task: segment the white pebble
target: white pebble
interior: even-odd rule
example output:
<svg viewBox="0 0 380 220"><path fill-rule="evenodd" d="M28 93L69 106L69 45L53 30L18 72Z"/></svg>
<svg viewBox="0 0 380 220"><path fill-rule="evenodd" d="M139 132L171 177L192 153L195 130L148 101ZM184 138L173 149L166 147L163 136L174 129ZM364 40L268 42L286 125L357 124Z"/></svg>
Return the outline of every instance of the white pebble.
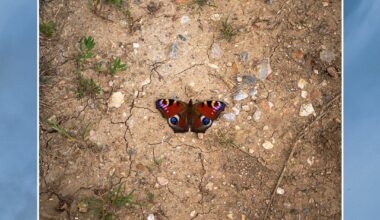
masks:
<svg viewBox="0 0 380 220"><path fill-rule="evenodd" d="M124 94L121 92L116 92L112 94L109 102L108 107L113 108L111 107L118 108L124 103Z"/></svg>
<svg viewBox="0 0 380 220"><path fill-rule="evenodd" d="M182 24L186 24L190 22L190 18L187 16L185 15L180 18L180 23Z"/></svg>
<svg viewBox="0 0 380 220"><path fill-rule="evenodd" d="M262 145L264 149L269 150L273 148L273 144L271 142L267 141L265 141Z"/></svg>
<svg viewBox="0 0 380 220"><path fill-rule="evenodd" d="M300 108L299 116L304 117L306 117L312 114L316 116L315 111L311 103L308 104L302 104Z"/></svg>
<svg viewBox="0 0 380 220"><path fill-rule="evenodd" d="M276 194L283 195L285 191L284 190L283 188L279 187L278 187L276 191L278 193Z"/></svg>

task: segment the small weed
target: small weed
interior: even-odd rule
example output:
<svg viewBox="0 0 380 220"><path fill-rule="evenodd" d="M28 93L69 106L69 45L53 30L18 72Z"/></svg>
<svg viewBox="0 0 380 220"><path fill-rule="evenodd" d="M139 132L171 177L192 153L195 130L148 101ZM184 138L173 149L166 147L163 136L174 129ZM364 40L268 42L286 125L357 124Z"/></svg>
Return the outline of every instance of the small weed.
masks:
<svg viewBox="0 0 380 220"><path fill-rule="evenodd" d="M91 211L100 219L105 220L109 220L114 219L118 217L116 213L122 208L128 208L134 205L139 205L133 197L134 189L128 193L126 191L126 186L125 181L114 185L111 177L110 185L110 189L103 195L99 198L89 198L84 200L80 202L81 206L86 206Z"/></svg>
<svg viewBox="0 0 380 220"><path fill-rule="evenodd" d="M119 8L121 8L123 1L124 0L107 0L108 3L115 6Z"/></svg>
<svg viewBox="0 0 380 220"><path fill-rule="evenodd" d="M83 98L86 95L93 97L100 93L101 92L101 88L100 87L96 82L95 80L91 79L86 79L81 76L79 76L79 84L76 92L79 98Z"/></svg>
<svg viewBox="0 0 380 220"><path fill-rule="evenodd" d="M121 59L120 58L116 58L113 62L110 67L110 73L113 77L118 71L123 71L127 69L126 64L121 63Z"/></svg>
<svg viewBox="0 0 380 220"><path fill-rule="evenodd" d="M222 29L220 30L221 34L221 38L224 39L228 40L226 41L231 41L233 37L237 35L237 33L236 31L228 21L228 17L224 20L226 21L223 21L222 25Z"/></svg>
<svg viewBox="0 0 380 220"><path fill-rule="evenodd" d="M81 67L85 59L88 59L93 57L93 53L92 51L95 45L94 38L90 36L86 37L84 37L80 40L79 44L80 43L79 47L80 51L77 57L77 63L78 67Z"/></svg>
<svg viewBox="0 0 380 220"><path fill-rule="evenodd" d="M147 195L147 201L151 203L153 203L154 199L154 194L152 192L148 192Z"/></svg>
<svg viewBox="0 0 380 220"><path fill-rule="evenodd" d="M75 139L73 135L71 135L69 131L68 131L58 123L56 122L50 121L48 120L47 122L48 126L57 132L61 135L69 139L69 140L73 140Z"/></svg>
<svg viewBox="0 0 380 220"><path fill-rule="evenodd" d="M44 21L46 22L42 22L39 26L40 31L45 37L50 38L51 38L56 30L56 24L54 22L50 21Z"/></svg>

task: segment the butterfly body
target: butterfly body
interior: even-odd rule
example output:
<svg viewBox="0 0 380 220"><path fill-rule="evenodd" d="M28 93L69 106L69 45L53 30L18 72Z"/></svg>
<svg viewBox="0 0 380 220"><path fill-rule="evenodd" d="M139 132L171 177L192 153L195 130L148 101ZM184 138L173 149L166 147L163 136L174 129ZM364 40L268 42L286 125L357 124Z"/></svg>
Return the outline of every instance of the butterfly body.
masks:
<svg viewBox="0 0 380 220"><path fill-rule="evenodd" d="M203 133L211 126L213 122L225 108L225 103L218 101L209 101L201 102L193 104L192 99L187 103L179 101L172 99L160 99L156 101L156 107L161 113L163 117L167 119L169 126L176 132L186 132L190 131L198 133Z"/></svg>

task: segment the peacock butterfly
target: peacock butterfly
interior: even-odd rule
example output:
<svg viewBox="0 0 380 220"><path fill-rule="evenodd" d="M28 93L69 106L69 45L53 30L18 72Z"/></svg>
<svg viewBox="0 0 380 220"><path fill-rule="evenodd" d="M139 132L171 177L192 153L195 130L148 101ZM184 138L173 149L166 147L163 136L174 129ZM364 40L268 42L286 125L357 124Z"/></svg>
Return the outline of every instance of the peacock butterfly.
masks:
<svg viewBox="0 0 380 220"><path fill-rule="evenodd" d="M173 99L158 99L156 102L156 107L161 113L163 117L167 119L169 125L173 130L174 132L179 133L187 132L190 130L197 133L203 133L212 125L213 121L217 119L220 114L224 109L226 105L220 101L208 101L200 102L193 104L191 99L188 104L181 101L177 101Z"/></svg>

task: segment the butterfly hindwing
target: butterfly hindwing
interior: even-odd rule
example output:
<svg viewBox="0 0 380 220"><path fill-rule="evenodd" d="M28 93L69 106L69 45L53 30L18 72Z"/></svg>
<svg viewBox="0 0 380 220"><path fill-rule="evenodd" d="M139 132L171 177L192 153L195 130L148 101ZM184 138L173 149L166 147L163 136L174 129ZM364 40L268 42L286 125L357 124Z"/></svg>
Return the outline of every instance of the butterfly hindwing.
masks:
<svg viewBox="0 0 380 220"><path fill-rule="evenodd" d="M203 133L212 125L213 121L217 119L220 114L224 109L226 105L223 102L219 101L207 101L203 102L197 103L192 106L191 121L191 131L198 133Z"/></svg>
<svg viewBox="0 0 380 220"><path fill-rule="evenodd" d="M156 107L161 113L163 117L167 119L169 125L174 131L175 132L186 132L189 130L188 119L187 120L188 104L186 103L181 101L177 101L173 99L158 99L156 102Z"/></svg>

